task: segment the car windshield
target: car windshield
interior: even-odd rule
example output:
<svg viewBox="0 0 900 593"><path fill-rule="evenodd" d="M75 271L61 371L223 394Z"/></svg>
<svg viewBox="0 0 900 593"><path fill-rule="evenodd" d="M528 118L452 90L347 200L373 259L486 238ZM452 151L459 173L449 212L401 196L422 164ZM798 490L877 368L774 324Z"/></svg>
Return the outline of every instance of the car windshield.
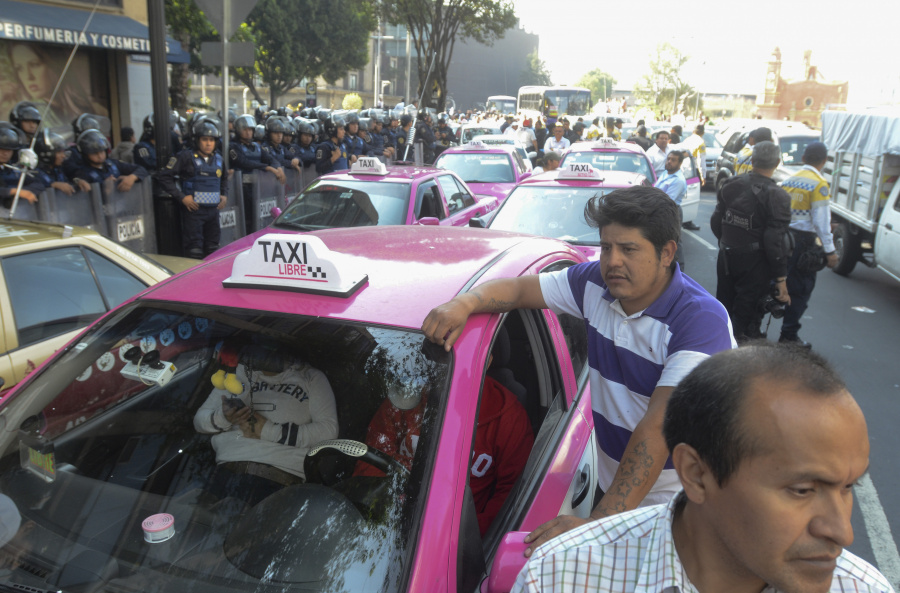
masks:
<svg viewBox="0 0 900 593"><path fill-rule="evenodd" d="M779 142L782 154L782 165L789 166L803 166L802 156L807 146L811 143L819 140L819 138L812 136L790 137L779 137Z"/></svg>
<svg viewBox="0 0 900 593"><path fill-rule="evenodd" d="M499 99L492 99L487 102L486 107L486 111L494 111L505 114L510 113L514 113L516 110L516 100L514 99L507 100Z"/></svg>
<svg viewBox="0 0 900 593"><path fill-rule="evenodd" d="M434 435L446 398L450 355L428 343L419 332L310 317L159 302L129 304L92 329L6 403L0 469L0 536L4 566L0 581L18 591L215 592L358 591L391 592L402 589L413 554L437 440ZM398 434L401 419L420 428L418 438Z"/></svg>
<svg viewBox="0 0 900 593"><path fill-rule="evenodd" d="M467 183L511 183L515 181L511 160L507 154L489 153L445 153L439 157L435 164L435 166L455 172Z"/></svg>
<svg viewBox="0 0 900 593"><path fill-rule="evenodd" d="M532 234L554 238L582 245L599 245L599 232L587 224L584 215L585 206L592 197L605 195L610 190L596 187L545 187L529 185L516 187L490 223L488 227L492 229Z"/></svg>
<svg viewBox="0 0 900 593"><path fill-rule="evenodd" d="M545 100L549 101L550 105L555 106L559 115L565 114L576 116L587 116L591 107L591 102L590 91L585 91L556 89L545 91Z"/></svg>
<svg viewBox="0 0 900 593"><path fill-rule="evenodd" d="M410 192L410 184L387 182L380 178L372 181L343 181L323 180L316 182L293 199L282 214L275 222L276 227L298 228L302 230L316 230L326 228L406 224Z"/></svg>
<svg viewBox="0 0 900 593"><path fill-rule="evenodd" d="M623 152L580 151L567 153L559 167L563 169L573 163L587 163L601 171L622 171L642 174L650 180L655 179L648 159L644 156L636 153Z"/></svg>
<svg viewBox="0 0 900 593"><path fill-rule="evenodd" d="M477 136L484 135L498 135L501 133L499 128L485 127L467 127L462 130L461 142L464 144L469 142Z"/></svg>
<svg viewBox="0 0 900 593"><path fill-rule="evenodd" d="M705 132L703 137L706 148L721 148L722 145L719 141L714 132Z"/></svg>

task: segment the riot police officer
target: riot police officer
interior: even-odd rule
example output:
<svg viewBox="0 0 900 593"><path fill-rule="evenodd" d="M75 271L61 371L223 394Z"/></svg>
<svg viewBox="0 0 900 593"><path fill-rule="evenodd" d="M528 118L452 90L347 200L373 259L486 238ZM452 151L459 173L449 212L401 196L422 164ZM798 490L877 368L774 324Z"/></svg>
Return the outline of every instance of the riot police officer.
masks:
<svg viewBox="0 0 900 593"><path fill-rule="evenodd" d="M23 101L16 104L9 113L10 122L25 133L27 140L27 144L30 145L41 123L41 116L37 106L27 101Z"/></svg>
<svg viewBox="0 0 900 593"><path fill-rule="evenodd" d="M371 154L375 156L384 156L388 158L392 158L394 154L393 147L386 145L384 133L382 127L382 120L374 117L371 121L371 131L370 135L371 143Z"/></svg>
<svg viewBox="0 0 900 593"><path fill-rule="evenodd" d="M149 114L144 118L142 127L143 129L139 142L135 144L133 151L134 163L139 165L150 171L155 171L157 168L157 154L155 146L154 123L154 118L153 114Z"/></svg>
<svg viewBox="0 0 900 593"><path fill-rule="evenodd" d="M436 155L438 155L451 146L458 144L455 134L449 124L449 117L445 112L439 115L437 124L436 133L437 140Z"/></svg>
<svg viewBox="0 0 900 593"><path fill-rule="evenodd" d="M308 121L299 120L297 124L298 140L296 145L297 154L295 155L300 161L303 168L316 164L316 145L312 142L316 134L313 124Z"/></svg>
<svg viewBox="0 0 900 593"><path fill-rule="evenodd" d="M69 195L75 194L76 189L73 184L64 173L61 166L66 157L66 144L63 137L46 129L39 131L36 137L34 148L38 158L38 166L34 173L44 187L51 187Z"/></svg>
<svg viewBox="0 0 900 593"><path fill-rule="evenodd" d="M781 157L780 147L771 142L760 142L754 147L752 159L753 170L748 174L731 178L718 192L716 207L710 221L712 231L719 241L719 252L717 264L717 299L724 305L730 316L735 337L740 342L765 336L760 331L760 324L764 314L760 309L760 303L770 292L779 302L790 303L785 281L789 254L785 246L785 240L791 217L790 196L771 179Z"/></svg>
<svg viewBox="0 0 900 593"><path fill-rule="evenodd" d="M77 187L83 191L89 191L89 185L83 180L76 180L78 171L84 166L84 159L83 159L76 142L70 149L65 161L62 166L63 170L69 179L75 181ZM78 116L72 123L73 133L76 140L87 130L100 130L100 125L97 116L85 113Z"/></svg>
<svg viewBox="0 0 900 593"><path fill-rule="evenodd" d="M359 117L356 113L350 112L345 117L345 128L346 132L344 142L347 147L347 151L349 155L358 157L365 156L366 152L365 141L361 138L359 133L360 129L360 121Z"/></svg>
<svg viewBox="0 0 900 593"><path fill-rule="evenodd" d="M422 141L423 147L423 159L426 164L432 164L435 158L436 139L432 127L432 119L430 113L426 111L421 111L416 126L416 142Z"/></svg>
<svg viewBox="0 0 900 593"><path fill-rule="evenodd" d="M22 169L14 165L12 161L16 152L26 147L26 137L24 132L7 122L0 122L0 194L4 207L10 207L17 189L20 177L23 173ZM37 203L37 195L44 188L31 174L26 172L26 178L19 196L31 203Z"/></svg>
<svg viewBox="0 0 900 593"><path fill-rule="evenodd" d="M257 171L267 171L273 173L280 182L284 184L285 178L281 165L274 160L270 154L264 152L259 145L253 140L256 124L252 115L242 115L235 119L235 142L229 146L229 152L230 162L235 169L240 170L244 175Z"/></svg>
<svg viewBox="0 0 900 593"><path fill-rule="evenodd" d="M404 113L400 118L400 127L399 127L396 135L397 153L397 158L403 160L412 156L411 154L407 156L407 145L409 138L409 132L412 126L412 116L406 113ZM411 146L408 150L412 150Z"/></svg>
<svg viewBox="0 0 900 593"><path fill-rule="evenodd" d="M262 151L270 156L274 162L278 163L282 169L290 167L298 168L299 160L290 158L285 152L282 142L284 134L289 130L288 123L280 115L270 116L265 125L266 133L266 138L261 147Z"/></svg>
<svg viewBox="0 0 900 593"><path fill-rule="evenodd" d="M109 143L105 136L98 130L87 130L80 135L77 141L78 149L84 160L84 164L77 172L75 176L75 182L102 183L112 178L117 182L116 186L119 191L126 192L130 190L134 183L147 177L148 173L141 165L125 163L108 158Z"/></svg>
<svg viewBox="0 0 900 593"><path fill-rule="evenodd" d="M325 134L329 137L328 141L318 144L316 152L316 171L321 175L335 171L348 169L350 165L356 161L356 156L348 154L344 141L345 129L345 121L339 117L334 117L325 122Z"/></svg>
<svg viewBox="0 0 900 593"><path fill-rule="evenodd" d="M196 123L192 131L196 149L182 151L161 170L158 179L164 191L180 200L183 206L183 245L185 254L189 257L200 259L218 249L220 236L219 211L223 209L227 201L228 185L221 154L216 151L216 145L221 136L219 129L212 121L203 120ZM181 190L176 186L175 179L181 180Z"/></svg>

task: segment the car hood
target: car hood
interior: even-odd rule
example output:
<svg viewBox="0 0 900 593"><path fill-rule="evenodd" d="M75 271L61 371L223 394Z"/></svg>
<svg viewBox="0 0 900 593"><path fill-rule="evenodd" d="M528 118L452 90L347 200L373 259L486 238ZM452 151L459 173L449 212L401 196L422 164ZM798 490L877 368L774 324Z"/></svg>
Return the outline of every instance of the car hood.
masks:
<svg viewBox="0 0 900 593"><path fill-rule="evenodd" d="M600 258L600 254L601 250L599 246L581 245L573 245L576 249L580 251L588 260L593 261L598 261Z"/></svg>

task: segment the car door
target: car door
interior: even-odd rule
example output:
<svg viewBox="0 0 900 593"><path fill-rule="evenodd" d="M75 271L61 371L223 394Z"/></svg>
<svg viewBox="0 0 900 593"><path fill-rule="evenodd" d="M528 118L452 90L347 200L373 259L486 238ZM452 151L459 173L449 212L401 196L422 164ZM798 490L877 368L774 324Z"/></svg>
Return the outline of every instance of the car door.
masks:
<svg viewBox="0 0 900 593"><path fill-rule="evenodd" d="M417 186L412 223L446 225L451 224L447 220L448 214L444 196L441 192L435 179L431 178L423 181Z"/></svg>
<svg viewBox="0 0 900 593"><path fill-rule="evenodd" d="M526 463L514 486L480 540L485 575L496 578L492 571L497 564L496 554L503 553L501 564L508 566L511 561L520 568L524 563L522 539L528 532L560 514L572 514L586 518L593 507L597 493L597 449L590 403L587 366L587 336L583 321L569 316L558 316L547 310L522 310L508 313L491 333L491 366L485 374L494 378L498 370L511 377L519 389L512 388L527 415L534 441ZM460 529L461 541L475 542L471 518L467 520L465 504ZM501 358L502 367L497 369L498 344L503 333L508 336L510 356ZM459 591L472 591L478 582L460 582ZM544 268L548 271L567 266L572 262L560 262ZM474 456L472 470L477 468L478 457ZM482 592L487 585L490 579L480 584ZM468 523L470 537L465 537ZM506 543L511 537L516 543ZM471 555L464 560L471 562Z"/></svg>
<svg viewBox="0 0 900 593"><path fill-rule="evenodd" d="M875 252L875 259L880 267L900 280L900 183L896 183L884 208L876 231Z"/></svg>
<svg viewBox="0 0 900 593"><path fill-rule="evenodd" d="M699 172L696 162L693 156L688 155L682 162L681 170L685 178L687 186L686 194L682 201L683 222L689 222L694 220L698 216L701 187Z"/></svg>
<svg viewBox="0 0 900 593"><path fill-rule="evenodd" d="M482 215L491 210L489 200L476 200L466 185L452 173L448 173L436 177L447 204L451 224L455 226L466 226L471 218Z"/></svg>

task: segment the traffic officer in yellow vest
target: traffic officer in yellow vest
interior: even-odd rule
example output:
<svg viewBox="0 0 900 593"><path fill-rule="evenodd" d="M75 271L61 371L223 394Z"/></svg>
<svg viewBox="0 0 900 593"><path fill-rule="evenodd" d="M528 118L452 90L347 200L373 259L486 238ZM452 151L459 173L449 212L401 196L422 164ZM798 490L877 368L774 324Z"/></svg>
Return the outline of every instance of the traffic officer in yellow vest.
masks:
<svg viewBox="0 0 900 593"><path fill-rule="evenodd" d="M751 162L753 147L756 143L766 141L772 142L773 140L771 129L765 127L761 127L750 132L747 143L738 153L735 159L734 174L738 175L750 172L752 169L752 162Z"/></svg>
<svg viewBox="0 0 900 593"><path fill-rule="evenodd" d="M786 308L779 342L791 342L809 348L810 344L799 337L798 333L801 327L800 319L807 308L810 297L815 285L817 272L826 266L833 267L838 263L831 230L829 185L821 173L827 160L827 148L822 142L813 142L807 146L802 156L803 168L781 184L791 197L791 217L790 230L794 240L794 250L788 264L787 289L792 300Z"/></svg>

